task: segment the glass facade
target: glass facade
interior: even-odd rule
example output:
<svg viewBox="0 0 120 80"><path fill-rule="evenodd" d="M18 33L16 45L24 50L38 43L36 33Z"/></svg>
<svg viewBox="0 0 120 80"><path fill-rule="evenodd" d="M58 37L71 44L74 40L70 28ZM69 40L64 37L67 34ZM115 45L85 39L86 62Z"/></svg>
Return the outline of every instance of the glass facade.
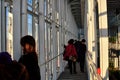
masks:
<svg viewBox="0 0 120 80"><path fill-rule="evenodd" d="M28 14L28 35L32 35L32 25L33 27L32 23L33 25L33 19L31 18L33 18L31 14Z"/></svg>
<svg viewBox="0 0 120 80"><path fill-rule="evenodd" d="M3 19L3 23L1 20L4 18L0 17L0 20L2 23L3 24L5 23L5 27L0 28L0 32L1 34L2 30L5 30L5 36L3 37L3 33L2 36L2 40L0 35L1 42L4 41L5 41L5 50L2 49L1 51L8 51L12 56L12 58L14 58L13 55L14 55L19 58L22 53L21 47L18 41L20 41L21 36L26 35L30 35L34 37L36 41L36 50L38 54L39 58L39 62L41 62L40 57L41 59L41 55L40 54L44 55L43 61L45 68L45 72L43 74L45 73L45 80L53 80L55 75L58 77L59 76L60 68L60 61L62 58L60 47L62 47L60 43L61 36L59 35L61 34L59 25L63 25L60 23L60 19L62 18L59 12L59 6L60 8L59 1L57 0L58 1L52 0L44 0L43 6L44 8L43 14L42 11L42 9L39 4L43 1L37 0L25 0L27 1L19 0L21 1L15 0L17 1L11 0L4 0L9 2L5 2L5 4L2 3L2 4L5 7L3 8L2 9L4 13L5 11L4 17L5 15L5 21ZM40 48L42 41L40 38L42 36L44 37L43 48L43 53L40 53ZM41 36L42 29L40 31L41 27L45 28ZM19 50L16 50L20 52L16 53L15 51L17 48ZM16 45L14 43L15 40L18 44ZM14 46L19 46L14 49L13 48ZM0 16L1 16L1 12L3 15L0 9ZM0 8L1 10L1 4L0 2ZM1 45L3 46L4 44L2 43ZM63 34L65 36L63 31L62 35ZM41 68L41 63L39 63L40 65ZM43 21L41 21L42 19L43 17ZM19 24L19 27L15 27L18 26ZM3 2L5 1L3 0L2 0ZM55 4L55 5L53 4L54 2ZM55 8L55 9L52 8L56 7ZM40 9L41 11L39 11ZM41 25L42 23L42 27ZM56 74L55 72L56 70ZM14 6L16 7L13 7ZM6 10L3 10L4 9ZM17 12L14 12L15 11ZM14 24L15 23L17 24ZM14 33L16 34L13 34ZM5 37L5 40L4 38Z"/></svg>

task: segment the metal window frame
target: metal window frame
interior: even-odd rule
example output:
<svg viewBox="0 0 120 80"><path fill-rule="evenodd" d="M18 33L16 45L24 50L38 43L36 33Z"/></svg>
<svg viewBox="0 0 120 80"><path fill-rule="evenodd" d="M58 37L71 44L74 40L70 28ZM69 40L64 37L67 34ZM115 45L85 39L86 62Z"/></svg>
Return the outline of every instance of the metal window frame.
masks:
<svg viewBox="0 0 120 80"><path fill-rule="evenodd" d="M1 26L2 28L1 21L2 20L1 18L2 14L1 16L2 11L1 7L2 9L2 5L1 0L0 1L0 41L1 39ZM1 50L1 46L2 48L1 44L1 40L0 43L0 52Z"/></svg>

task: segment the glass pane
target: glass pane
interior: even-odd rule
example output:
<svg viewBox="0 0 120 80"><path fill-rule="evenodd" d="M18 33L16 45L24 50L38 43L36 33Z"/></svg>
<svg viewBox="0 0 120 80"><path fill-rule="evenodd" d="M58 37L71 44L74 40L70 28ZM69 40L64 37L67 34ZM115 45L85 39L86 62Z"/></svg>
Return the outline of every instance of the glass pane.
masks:
<svg viewBox="0 0 120 80"><path fill-rule="evenodd" d="M27 1L28 5L28 10L32 11L32 2L34 1L30 0L29 0Z"/></svg>
<svg viewBox="0 0 120 80"><path fill-rule="evenodd" d="M44 1L44 15L46 16L47 5L47 1L45 0Z"/></svg>
<svg viewBox="0 0 120 80"><path fill-rule="evenodd" d="M32 35L32 15L30 14L28 14L28 35Z"/></svg>
<svg viewBox="0 0 120 80"><path fill-rule="evenodd" d="M38 0L35 0L35 3L34 10L37 15L39 10L39 5Z"/></svg>
<svg viewBox="0 0 120 80"><path fill-rule="evenodd" d="M27 0L27 3L32 6L32 2L34 1L30 0Z"/></svg>

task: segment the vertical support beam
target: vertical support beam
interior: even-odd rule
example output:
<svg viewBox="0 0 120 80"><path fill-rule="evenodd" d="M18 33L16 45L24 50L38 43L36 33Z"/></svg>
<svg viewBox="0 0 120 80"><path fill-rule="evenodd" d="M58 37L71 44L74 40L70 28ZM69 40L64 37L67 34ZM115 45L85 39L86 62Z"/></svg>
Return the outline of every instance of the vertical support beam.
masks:
<svg viewBox="0 0 120 80"><path fill-rule="evenodd" d="M120 26L118 26L118 41L120 45Z"/></svg>
<svg viewBox="0 0 120 80"><path fill-rule="evenodd" d="M40 64L46 63L45 62L45 53L44 55L45 51L45 43L44 45L45 41L44 43L45 39L44 37L45 35L44 22L44 15L43 17L44 13L44 9L43 4L44 6L44 0L39 0L39 21L38 34L39 34L38 38L39 44L39 53L40 57L39 55L39 61L37 61L41 63ZM45 70L45 65L41 65L43 66L40 66L41 72L41 80L45 80L45 76L46 78L45 73L46 73Z"/></svg>
<svg viewBox="0 0 120 80"><path fill-rule="evenodd" d="M22 4L21 6L21 0L13 0L13 58L16 60L18 60L21 54L20 40L21 36L21 8Z"/></svg>
<svg viewBox="0 0 120 80"><path fill-rule="evenodd" d="M88 0L86 0L85 3L85 12L84 17L85 15L84 20L84 36L83 36L86 40L87 41L86 45L88 46Z"/></svg>
<svg viewBox="0 0 120 80"><path fill-rule="evenodd" d="M63 51L63 36L62 38L63 34L62 29L62 24L61 26L62 22L61 12L62 14L61 9L61 0L59 0L59 23L60 25L59 30L60 42L59 44L61 45L59 45L60 51L61 54ZM64 57L60 56L60 74L63 70L63 58ZM62 51L62 52L61 53L61 51Z"/></svg>
<svg viewBox="0 0 120 80"><path fill-rule="evenodd" d="M84 15L85 8L84 10L85 3L85 0L81 0L80 3L81 1L81 15ZM81 25L83 28L84 24L84 16L81 16Z"/></svg>
<svg viewBox="0 0 120 80"><path fill-rule="evenodd" d="M96 65L97 63L97 56L98 52L97 45L98 47L97 40L97 23L96 25L97 22L96 17L96 13L95 9L96 5L96 1L94 0L92 0L92 4L93 6L92 11L93 11L92 15L93 19L92 22L93 20L93 35L92 33L93 37L92 46L93 56L93 60Z"/></svg>
<svg viewBox="0 0 120 80"><path fill-rule="evenodd" d="M118 50L120 48L119 43L120 45L120 26L118 26L118 48L119 46ZM118 67L120 71L120 52L117 54L119 54L118 59Z"/></svg>
<svg viewBox="0 0 120 80"><path fill-rule="evenodd" d="M95 17L96 19L95 14L95 3L94 2L96 1L92 0L90 2L91 9L90 7L91 11L90 9L90 13L91 19L90 17L91 24L90 28L91 26L91 31L90 32L92 33L90 37L91 37L91 47L93 59L93 62L97 64L97 54L96 56L97 52L97 48L96 44L97 46L96 35L97 35L96 32L96 21Z"/></svg>
<svg viewBox="0 0 120 80"><path fill-rule="evenodd" d="M21 0L22 4L21 2L22 6L21 4L22 12L22 16L21 14L22 20L21 18L22 26L21 24L22 28L22 36L26 35L27 33L28 35L28 29L27 22L28 24L27 19L27 0Z"/></svg>
<svg viewBox="0 0 120 80"><path fill-rule="evenodd" d="M2 17L1 12L2 14L2 3L1 5L2 0L0 0L0 41L1 39L1 35L2 35L1 30L2 24L1 26ZM1 44L1 40L0 43L0 52L1 50L1 46L2 48Z"/></svg>
<svg viewBox="0 0 120 80"><path fill-rule="evenodd" d="M6 43L5 45L6 39L6 29L5 31L6 27L6 19L5 6L6 8L4 0L1 0L2 7L1 8L1 12L2 10L1 15L3 16L1 20L1 44L2 48L1 46L1 51L6 51Z"/></svg>
<svg viewBox="0 0 120 80"><path fill-rule="evenodd" d="M108 27L107 23L108 25L107 16L107 0L98 0L98 4L99 16L99 30L100 34L99 32L100 36L100 39L99 37L100 43L100 61L101 75L103 79L104 80L109 80L108 69Z"/></svg>
<svg viewBox="0 0 120 80"><path fill-rule="evenodd" d="M35 36L36 27L35 24L35 19L36 18L32 17L32 35L35 39L36 34ZM33 4L32 2L33 6L32 4L33 10L34 12L35 10L35 1L37 0L33 0ZM28 27L27 26L27 28L28 28Z"/></svg>
<svg viewBox="0 0 120 80"><path fill-rule="evenodd" d="M52 22L52 33L53 37L52 41L53 47L53 53L52 51L53 56L51 57L55 57L57 53L56 49L57 51L56 46L56 30L55 23L56 22ZM53 67L52 65L53 70L52 68L53 72L53 80L54 80L58 79L56 77L56 66L57 68L56 63L56 59L54 59L53 62ZM55 21L55 0L52 0L52 17L53 21Z"/></svg>
<svg viewBox="0 0 120 80"><path fill-rule="evenodd" d="M92 28L93 30L92 21L92 13L91 8L92 10L92 6L91 2L92 4L91 0L90 1L88 0L88 8L87 21L87 32L88 30L87 35L88 35L87 38L88 50L88 51L92 52Z"/></svg>

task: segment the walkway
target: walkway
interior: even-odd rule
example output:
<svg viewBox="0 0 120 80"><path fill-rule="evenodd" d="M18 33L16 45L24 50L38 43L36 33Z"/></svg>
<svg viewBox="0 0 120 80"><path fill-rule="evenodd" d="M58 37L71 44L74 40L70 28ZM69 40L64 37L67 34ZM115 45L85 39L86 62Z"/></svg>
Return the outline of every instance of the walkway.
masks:
<svg viewBox="0 0 120 80"><path fill-rule="evenodd" d="M87 75L86 70L84 73L80 72L79 66L77 62L77 74L72 74L72 76L69 72L69 69L67 68L65 68L65 70L61 75L58 80L87 80Z"/></svg>

